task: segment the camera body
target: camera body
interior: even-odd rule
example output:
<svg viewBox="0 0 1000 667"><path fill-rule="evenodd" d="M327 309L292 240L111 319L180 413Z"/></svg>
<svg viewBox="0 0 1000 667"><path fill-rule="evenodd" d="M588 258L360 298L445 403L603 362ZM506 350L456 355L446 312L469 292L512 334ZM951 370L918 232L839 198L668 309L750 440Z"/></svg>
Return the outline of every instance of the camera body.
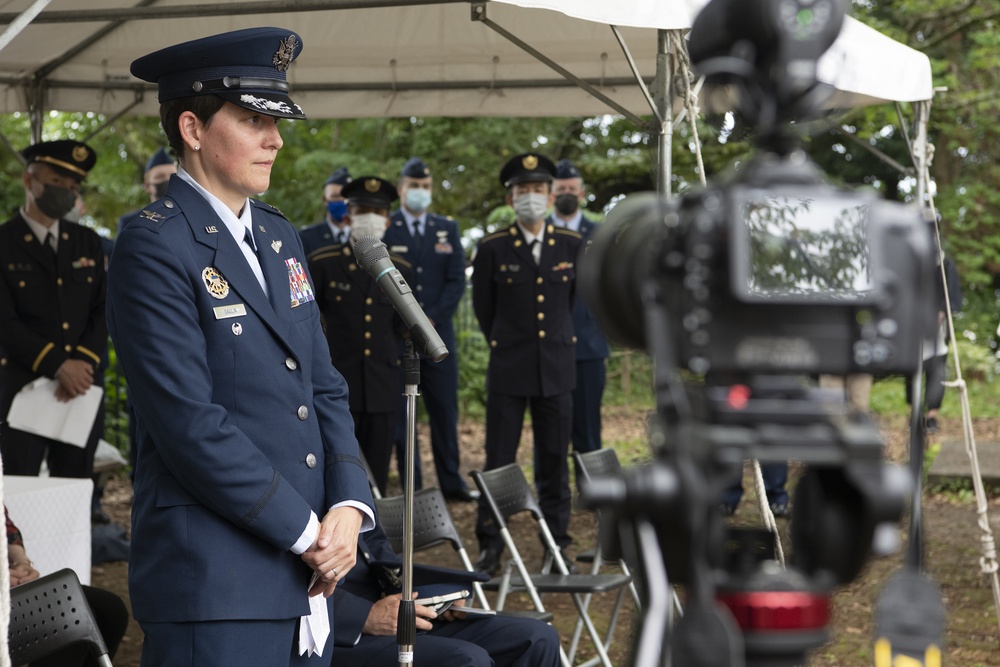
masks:
<svg viewBox="0 0 1000 667"><path fill-rule="evenodd" d="M826 183L817 167L801 151L785 156L768 153L755 156L737 171L703 189L668 203L648 194L625 198L594 236L579 270L584 299L611 338L623 344L648 349L644 282L653 281L670 316L668 324L677 366L699 374L783 374L914 373L921 359L921 342L935 325L926 306L933 264L929 229L915 207L878 200L874 193L840 190Z"/></svg>
<svg viewBox="0 0 1000 667"><path fill-rule="evenodd" d="M654 269L661 279L666 306L671 314L680 365L696 373L861 373L882 374L915 372L920 361L922 339L933 323L927 316L926 302L932 239L916 208L878 200L873 193L841 191L823 182L815 168L801 152L788 156L764 155L751 160L732 178L681 199L675 218L668 215L661 251L662 263Z"/></svg>

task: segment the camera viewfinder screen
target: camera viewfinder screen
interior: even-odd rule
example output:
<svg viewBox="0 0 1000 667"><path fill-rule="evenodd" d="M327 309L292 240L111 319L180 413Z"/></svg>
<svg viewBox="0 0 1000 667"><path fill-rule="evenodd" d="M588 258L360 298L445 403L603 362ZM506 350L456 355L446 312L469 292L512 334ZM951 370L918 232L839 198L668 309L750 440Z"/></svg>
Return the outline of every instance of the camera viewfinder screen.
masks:
<svg viewBox="0 0 1000 667"><path fill-rule="evenodd" d="M832 197L759 193L741 203L740 212L744 229L734 236L750 248L732 248L736 255L744 258L736 279L736 287L744 297L754 301L763 300L797 302L849 302L868 301L874 289L872 258L868 232L869 202L850 196Z"/></svg>

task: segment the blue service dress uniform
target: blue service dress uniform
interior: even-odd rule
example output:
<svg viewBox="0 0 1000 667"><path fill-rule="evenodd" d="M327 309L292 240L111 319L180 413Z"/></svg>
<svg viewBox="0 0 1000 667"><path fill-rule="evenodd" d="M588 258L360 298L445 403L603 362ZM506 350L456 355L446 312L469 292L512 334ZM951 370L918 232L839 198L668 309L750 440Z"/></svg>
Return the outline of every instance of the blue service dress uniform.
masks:
<svg viewBox="0 0 1000 667"><path fill-rule="evenodd" d="M68 359L82 360L94 365L94 384L102 386L103 380L99 367L107 346L107 329L104 317L106 292L105 259L101 238L89 228L60 219L56 256L39 241L19 213L0 227L0 377L0 420L5 420L14 396L22 387L41 377L53 378L60 365ZM9 428L5 423L0 429L5 474L37 475L47 447L50 473L54 476L83 478L92 475L94 453L104 425L104 409L100 406L85 449Z"/></svg>
<svg viewBox="0 0 1000 667"><path fill-rule="evenodd" d="M435 468L441 490L447 495L463 491L468 487L460 475L460 455L457 431L458 415L458 356L453 317L466 288L465 259L457 223L451 218L428 212L424 214L425 223L419 245L411 234L402 211L398 210L391 215L391 222L383 238L391 253L408 261L413 266L413 281L411 285L418 303L435 326L449 352L448 357L438 363L422 357L420 367L420 392L427 410ZM400 410L400 423L397 427L397 455L405 450L405 411ZM415 465L415 488L421 488L420 466L418 460Z"/></svg>
<svg viewBox="0 0 1000 667"><path fill-rule="evenodd" d="M573 395L573 417L572 444L575 451L583 453L601 448L601 404L606 382L606 360L610 354L609 345L592 314L587 307L581 294L577 293L572 315L574 330L577 340L575 353L577 380ZM579 230L584 242L598 228L599 224L581 215ZM554 216L550 215L546 221L555 224Z"/></svg>
<svg viewBox="0 0 1000 667"><path fill-rule="evenodd" d="M304 264L305 255L296 231L275 209L251 199L254 238L269 293L263 291L236 241L204 197L180 177L173 176L165 197L150 205L122 231L109 271L108 324L134 399L138 420L138 462L135 474L129 583L134 618L145 624L294 619L310 612L306 592L312 572L290 549L303 532L313 511L321 519L332 505L351 500L374 507L348 407L346 382L333 366ZM227 656L226 664L241 664L239 656Z"/></svg>
<svg viewBox="0 0 1000 667"><path fill-rule="evenodd" d="M546 224L538 265L517 224L481 240L473 264L473 306L481 329L491 349L487 375L486 470L515 462L526 404L531 406L536 465L535 480L541 508L560 548L569 545L568 526L571 508L567 458L571 432L571 394L575 385L575 338L572 321L576 265L582 239L579 233ZM499 534L482 502L476 527L481 549L503 550Z"/></svg>
<svg viewBox="0 0 1000 667"><path fill-rule="evenodd" d="M560 663L558 634L552 626L534 619L499 615L488 617L470 617L464 620L436 621L431 631L417 631L413 651L416 664L471 667L557 667ZM393 667L398 664L398 648L396 636L374 636L362 634L363 627L374 604L384 595L399 592L387 586L387 578L380 571L385 564L402 563L381 527L377 526L360 537L356 565L338 585L333 596L335 603L334 649L331 658L331 665L349 665L353 667ZM414 591L419 593L420 565L414 565ZM466 582L468 573L456 571L456 581ZM434 572L435 579L445 573Z"/></svg>
<svg viewBox="0 0 1000 667"><path fill-rule="evenodd" d="M350 406L360 447L371 468L380 491L385 495L395 435L396 418L403 387L399 367L401 346L406 328L388 298L368 272L359 266L350 244L324 247L310 256L309 263L317 300L325 323L324 327L334 366L344 377L349 388ZM410 264L401 258L391 256L392 261L408 283L411 278Z"/></svg>

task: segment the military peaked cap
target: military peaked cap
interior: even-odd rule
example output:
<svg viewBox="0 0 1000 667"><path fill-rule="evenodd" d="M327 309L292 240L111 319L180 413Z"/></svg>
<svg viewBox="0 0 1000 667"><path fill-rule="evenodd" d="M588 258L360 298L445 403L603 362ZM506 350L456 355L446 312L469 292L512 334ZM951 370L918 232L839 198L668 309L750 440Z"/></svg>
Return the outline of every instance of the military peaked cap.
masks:
<svg viewBox="0 0 1000 667"><path fill-rule="evenodd" d="M208 94L217 95L232 103L270 116L290 118L306 118L303 110L289 98L286 73L291 63L301 52L303 45L301 37L290 30L272 27L261 27L235 31L207 37L168 47L137 59L131 65L131 73L140 79L158 84L158 99L161 103L175 99Z"/></svg>

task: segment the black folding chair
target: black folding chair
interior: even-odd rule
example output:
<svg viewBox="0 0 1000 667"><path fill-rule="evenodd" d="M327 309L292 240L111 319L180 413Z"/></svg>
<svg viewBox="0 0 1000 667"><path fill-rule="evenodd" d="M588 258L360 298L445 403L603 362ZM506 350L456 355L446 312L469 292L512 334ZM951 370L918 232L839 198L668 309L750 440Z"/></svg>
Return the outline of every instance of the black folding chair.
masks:
<svg viewBox="0 0 1000 667"><path fill-rule="evenodd" d="M523 591L528 594L536 610L546 611L540 595L546 593L560 593L571 595L581 621L588 632L601 663L606 667L612 667L606 648L606 641L600 636L589 615L584 595L622 589L632 581L627 574L571 574L554 539L531 488L520 467L515 463L499 468L484 472L475 471L471 474L487 504L505 545L511 556L501 576L484 584L486 588L496 587L498 594L497 608L502 609L507 594L511 591ZM544 545L550 552L557 574L530 573L510 533L507 523L510 516L527 511L538 525ZM561 657L565 666L573 663L561 647ZM511 573L515 567L519 575Z"/></svg>
<svg viewBox="0 0 1000 667"><path fill-rule="evenodd" d="M474 567L451 515L442 492L436 486L414 492L413 535L413 547L414 553L446 543L451 545L466 571L475 571ZM404 496L376 498L376 507L381 525L395 551L401 554L403 547ZM553 617L552 613L526 610L497 612L505 615L532 618L549 623ZM474 598L480 609L491 609L480 582L472 582Z"/></svg>
<svg viewBox="0 0 1000 667"><path fill-rule="evenodd" d="M9 651L12 665L23 665L50 655L55 652L76 643L87 643L102 667L112 667L105 642L98 628L76 573L70 569L64 569L54 573L15 587L11 589L11 613L9 629Z"/></svg>

